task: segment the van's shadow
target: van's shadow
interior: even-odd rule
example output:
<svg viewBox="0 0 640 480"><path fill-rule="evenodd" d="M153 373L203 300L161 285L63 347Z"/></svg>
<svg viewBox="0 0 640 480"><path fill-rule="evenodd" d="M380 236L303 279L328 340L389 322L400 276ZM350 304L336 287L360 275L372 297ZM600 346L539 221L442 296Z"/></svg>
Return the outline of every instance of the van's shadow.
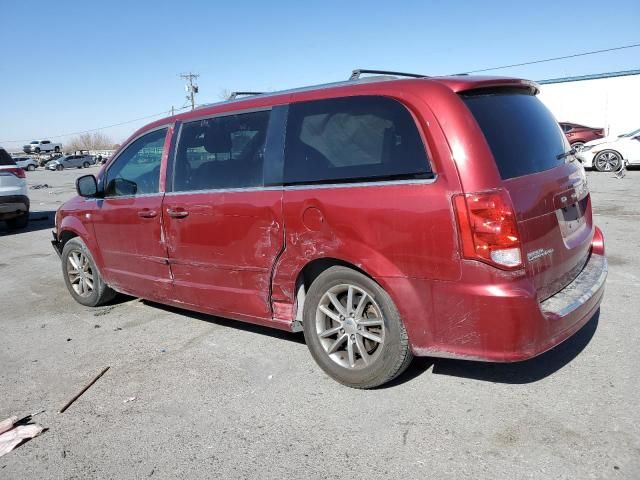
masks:
<svg viewBox="0 0 640 480"><path fill-rule="evenodd" d="M599 322L600 312L599 308L586 325L570 338L554 348L530 360L513 363L498 363L419 357L414 359L411 365L404 374L379 388L391 388L409 381L423 374L432 366L432 374L453 376L496 383L515 384L523 384L536 382L551 375L571 362L588 345L595 333ZM283 331L273 328L232 320L182 309L145 300L145 304L161 309L226 327L302 344L306 343L302 334Z"/></svg>
<svg viewBox="0 0 640 480"><path fill-rule="evenodd" d="M426 357L414 359L413 363L405 373L382 388L394 386L410 380L422 374L432 366L432 373L436 375L446 375L496 383L515 384L523 384L536 382L551 375L571 362L588 345L595 333L599 322L600 310L598 309L588 323L575 334L564 342L550 350L530 360L512 363L495 363L459 360L430 358Z"/></svg>
<svg viewBox="0 0 640 480"><path fill-rule="evenodd" d="M54 226L55 211L31 211L29 214L30 219L27 227L22 229L9 229L6 222L0 221L0 236L9 235L17 235L41 230L48 229L52 229Z"/></svg>

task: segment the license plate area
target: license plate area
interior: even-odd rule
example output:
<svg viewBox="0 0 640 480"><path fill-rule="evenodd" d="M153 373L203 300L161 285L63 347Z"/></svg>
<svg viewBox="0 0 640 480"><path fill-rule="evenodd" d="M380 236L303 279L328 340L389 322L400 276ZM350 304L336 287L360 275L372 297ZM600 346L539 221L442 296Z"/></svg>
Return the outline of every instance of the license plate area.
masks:
<svg viewBox="0 0 640 480"><path fill-rule="evenodd" d="M556 214L561 233L565 243L577 234L584 228L586 221L584 214L586 207L586 198L581 201L578 201L570 205L557 209Z"/></svg>

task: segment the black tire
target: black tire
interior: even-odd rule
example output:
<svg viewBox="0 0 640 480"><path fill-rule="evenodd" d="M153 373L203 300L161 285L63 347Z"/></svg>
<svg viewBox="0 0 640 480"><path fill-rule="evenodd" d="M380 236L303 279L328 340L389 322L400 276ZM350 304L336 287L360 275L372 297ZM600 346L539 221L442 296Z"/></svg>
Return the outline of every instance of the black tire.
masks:
<svg viewBox="0 0 640 480"><path fill-rule="evenodd" d="M36 169L35 165L31 164L30 163L27 167L27 170L30 171L34 171Z"/></svg>
<svg viewBox="0 0 640 480"><path fill-rule="evenodd" d="M349 387L364 389L377 387L400 375L409 365L413 357L409 347L408 336L399 314L390 296L372 279L352 269L340 266L333 266L321 273L314 281L310 287L304 303L303 320L305 340L312 356L317 363L330 377ZM355 298L362 300L365 293L369 298L365 303L366 316L361 316L361 321L374 321L380 323L381 327L363 327L351 318L340 317L346 321L342 323L325 315L318 309L330 293L345 288L354 287L351 310L352 314ZM326 345L330 343L337 344L339 340L346 337L341 345L346 348L344 352L339 348L330 354ZM340 328L341 323L344 327L335 333L336 338L320 337L320 331L326 332ZM383 342L373 342L359 333L364 328L367 334L373 335ZM360 346L366 350L368 361L360 354ZM357 358L352 365L348 349L350 343L353 358ZM340 300L345 316L349 310ZM380 313L370 317L370 311ZM368 328L379 328L376 330L368 330ZM357 368L355 362L361 362Z"/></svg>
<svg viewBox="0 0 640 480"><path fill-rule="evenodd" d="M57 171L61 171L65 168L61 165L57 165L56 168Z"/></svg>
<svg viewBox="0 0 640 480"><path fill-rule="evenodd" d="M54 150L55 153L59 153L60 151L60 149L57 145L54 149Z"/></svg>
<svg viewBox="0 0 640 480"><path fill-rule="evenodd" d="M19 216L6 221L8 228L11 230L23 229L27 227L29 222L29 213L27 212Z"/></svg>
<svg viewBox="0 0 640 480"><path fill-rule="evenodd" d="M84 162L82 166L84 167L82 168L87 168L91 165L90 164L89 162Z"/></svg>
<svg viewBox="0 0 640 480"><path fill-rule="evenodd" d="M61 262L64 281L72 297L79 303L86 306L94 307L102 305L110 301L116 296L116 292L105 284L96 266L91 253L81 238L75 237L66 242L63 249L61 257ZM78 293L71 282L70 274L73 265L69 260L70 256L86 258L88 267L86 271L83 270L83 276L88 277L87 272L90 272L92 280L92 288L90 292L83 294Z"/></svg>
<svg viewBox="0 0 640 480"><path fill-rule="evenodd" d="M36 151L34 152L39 154L41 151L42 150L38 147L34 150Z"/></svg>
<svg viewBox="0 0 640 480"><path fill-rule="evenodd" d="M571 147L577 151L580 151L584 145L586 143L581 141L577 141L572 143L571 142Z"/></svg>
<svg viewBox="0 0 640 480"><path fill-rule="evenodd" d="M613 172L619 170L622 164L622 155L618 152L614 150L603 150L596 155L593 160L593 165L598 171L603 172Z"/></svg>

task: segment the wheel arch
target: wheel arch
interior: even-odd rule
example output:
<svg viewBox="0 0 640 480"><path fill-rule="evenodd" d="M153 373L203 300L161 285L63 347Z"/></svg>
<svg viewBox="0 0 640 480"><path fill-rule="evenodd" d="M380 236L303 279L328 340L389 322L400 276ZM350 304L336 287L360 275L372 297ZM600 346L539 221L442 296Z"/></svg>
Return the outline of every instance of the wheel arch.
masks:
<svg viewBox="0 0 640 480"><path fill-rule="evenodd" d="M87 228L77 217L69 215L63 218L58 231L58 236L60 243L60 250L61 252L67 242L73 238L79 237L83 241L90 252L100 272L103 272L103 259L94 236Z"/></svg>
<svg viewBox="0 0 640 480"><path fill-rule="evenodd" d="M396 306L398 305L393 291L390 291L389 285L384 280L384 278L377 278L368 271L356 264L347 260L331 256L314 258L308 261L302 266L296 276L292 317L294 324L294 330L298 330L302 325L304 305L306 297L306 293L311 285L320 274L332 267L337 266L342 266L353 270L367 277L380 286L389 295Z"/></svg>

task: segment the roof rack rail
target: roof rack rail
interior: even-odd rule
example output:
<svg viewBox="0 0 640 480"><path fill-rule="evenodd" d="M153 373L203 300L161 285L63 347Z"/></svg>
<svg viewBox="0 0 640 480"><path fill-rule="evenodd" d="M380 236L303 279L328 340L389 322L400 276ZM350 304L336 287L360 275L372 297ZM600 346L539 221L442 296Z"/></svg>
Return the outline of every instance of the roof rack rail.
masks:
<svg viewBox="0 0 640 480"><path fill-rule="evenodd" d="M420 74L398 72L392 71L379 70L365 69L354 69L349 79L351 81L359 79L362 74L371 74L388 75L408 77L415 78L424 78L428 76Z"/></svg>
<svg viewBox="0 0 640 480"><path fill-rule="evenodd" d="M235 99L239 96L245 96L260 95L266 93L264 92L244 91L238 91L230 93L230 94L227 99L227 100L231 100Z"/></svg>

